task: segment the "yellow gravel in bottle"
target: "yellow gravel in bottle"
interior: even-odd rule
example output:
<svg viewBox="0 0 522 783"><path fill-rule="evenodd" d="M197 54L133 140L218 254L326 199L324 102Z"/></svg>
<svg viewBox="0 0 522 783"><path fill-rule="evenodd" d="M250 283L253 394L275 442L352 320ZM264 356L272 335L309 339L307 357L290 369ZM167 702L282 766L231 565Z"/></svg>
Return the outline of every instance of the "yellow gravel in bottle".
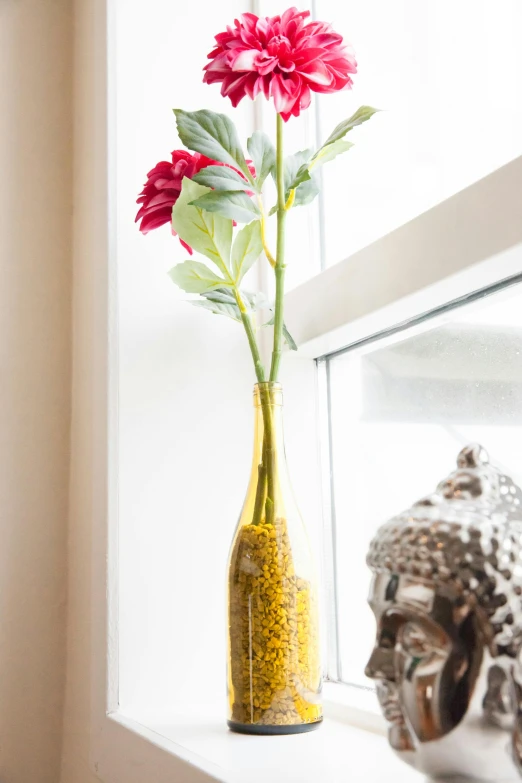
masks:
<svg viewBox="0 0 522 783"><path fill-rule="evenodd" d="M314 722L321 718L322 711L318 698L320 670L316 596L309 583L295 574L286 521L277 518L274 524L246 525L240 529L232 552L229 591L230 677L231 719L237 723L266 725L291 725Z"/></svg>

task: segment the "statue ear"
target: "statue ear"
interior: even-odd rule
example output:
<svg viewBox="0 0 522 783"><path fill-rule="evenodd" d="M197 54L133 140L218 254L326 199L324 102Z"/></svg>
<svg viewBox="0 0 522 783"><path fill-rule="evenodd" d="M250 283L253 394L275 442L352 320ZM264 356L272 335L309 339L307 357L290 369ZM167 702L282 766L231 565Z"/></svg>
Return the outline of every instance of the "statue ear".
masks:
<svg viewBox="0 0 522 783"><path fill-rule="evenodd" d="M453 674L455 682L459 682L464 676L467 672L469 668L469 662L468 657L464 654L455 657Z"/></svg>
<svg viewBox="0 0 522 783"><path fill-rule="evenodd" d="M512 756L519 772L522 776L522 687L514 676L513 681L513 685L515 704L515 721L512 739Z"/></svg>
<svg viewBox="0 0 522 783"><path fill-rule="evenodd" d="M453 607L453 622L457 627L461 626L464 622L469 616L472 610L469 604L462 596L454 600Z"/></svg>

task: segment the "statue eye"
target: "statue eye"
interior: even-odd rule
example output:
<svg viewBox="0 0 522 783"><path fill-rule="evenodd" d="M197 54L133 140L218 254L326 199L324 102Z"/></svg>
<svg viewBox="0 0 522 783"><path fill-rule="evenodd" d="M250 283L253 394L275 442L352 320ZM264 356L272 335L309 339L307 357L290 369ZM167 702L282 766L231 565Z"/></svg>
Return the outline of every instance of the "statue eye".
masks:
<svg viewBox="0 0 522 783"><path fill-rule="evenodd" d="M401 644L405 652L418 657L433 651L436 647L433 640L419 626L412 623L406 623L403 629L401 637Z"/></svg>
<svg viewBox="0 0 522 783"><path fill-rule="evenodd" d="M394 631L390 629L386 628L382 628L379 639L379 646L384 649L394 649L396 640Z"/></svg>

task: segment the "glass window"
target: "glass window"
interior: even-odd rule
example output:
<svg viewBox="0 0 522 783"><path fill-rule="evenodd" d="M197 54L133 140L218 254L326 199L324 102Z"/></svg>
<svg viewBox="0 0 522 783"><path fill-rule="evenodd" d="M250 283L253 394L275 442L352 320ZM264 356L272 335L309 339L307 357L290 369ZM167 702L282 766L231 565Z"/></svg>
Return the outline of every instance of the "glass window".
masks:
<svg viewBox="0 0 522 783"><path fill-rule="evenodd" d="M365 600L371 576L364 562L369 543L379 525L433 490L438 482L453 468L458 451L468 442L480 442L489 452L492 460L517 480L522 480L522 275L494 292L482 292L471 302L449 305L443 314L425 316L418 322L326 359L329 388L332 480L331 488L334 513L340 676L343 681L367 686L363 671L373 643L374 621Z"/></svg>
<svg viewBox="0 0 522 783"><path fill-rule="evenodd" d="M324 167L324 242L326 267L336 263L517 157L522 151L522 48L519 40L522 27L522 3L518 0L441 0L426 2L415 0L370 0L342 3L337 0L315 0L315 16L327 20L353 44L359 67L352 91L318 97L320 136L324 139L340 120L350 115L360 104L370 104L385 111L350 135L357 146L334 163Z"/></svg>

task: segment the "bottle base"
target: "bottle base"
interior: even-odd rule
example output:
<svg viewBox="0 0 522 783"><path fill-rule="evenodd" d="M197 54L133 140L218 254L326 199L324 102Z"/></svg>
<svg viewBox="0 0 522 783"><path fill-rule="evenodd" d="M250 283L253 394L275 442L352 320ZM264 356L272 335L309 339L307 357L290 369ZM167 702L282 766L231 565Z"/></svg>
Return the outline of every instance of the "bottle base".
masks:
<svg viewBox="0 0 522 783"><path fill-rule="evenodd" d="M324 719L320 718L319 720L309 723L289 725L272 725L250 724L245 724L229 720L227 722L229 729L234 732L244 734L267 735L285 735L303 733L309 732L318 729Z"/></svg>

